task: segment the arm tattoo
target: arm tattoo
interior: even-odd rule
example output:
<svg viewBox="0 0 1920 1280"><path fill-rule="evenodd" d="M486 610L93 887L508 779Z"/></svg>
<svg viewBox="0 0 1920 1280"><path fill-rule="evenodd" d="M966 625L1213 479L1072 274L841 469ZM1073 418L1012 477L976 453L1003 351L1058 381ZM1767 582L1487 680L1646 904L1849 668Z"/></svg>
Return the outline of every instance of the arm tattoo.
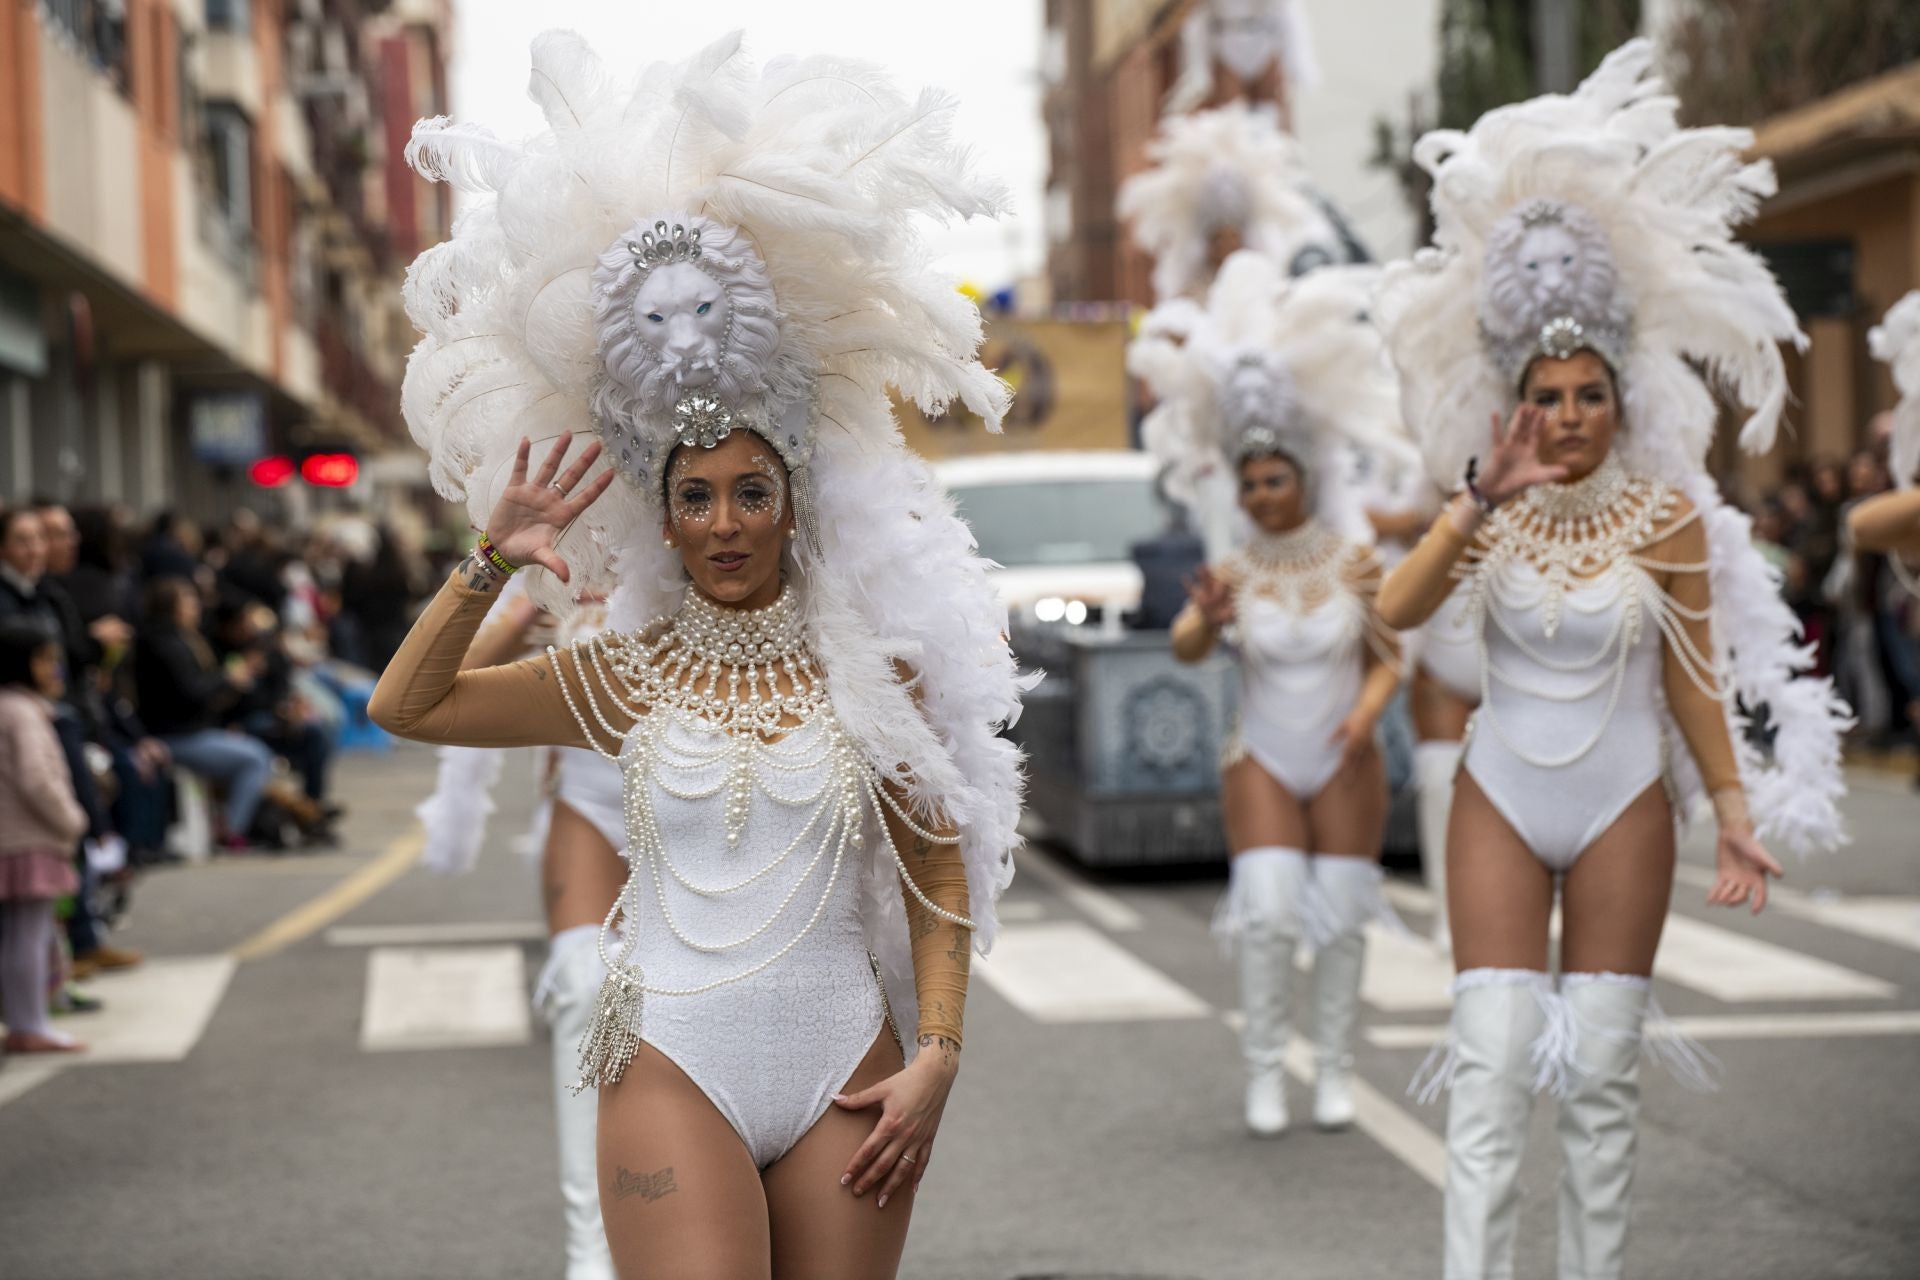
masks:
<svg viewBox="0 0 1920 1280"><path fill-rule="evenodd" d="M650 1173L636 1173L621 1166L617 1168L613 1190L615 1200L624 1200L636 1195L650 1203L658 1200L678 1190L673 1167L669 1166Z"/></svg>
<svg viewBox="0 0 1920 1280"><path fill-rule="evenodd" d="M491 592L501 584L501 579L497 572L475 552L469 554L462 564L461 571L468 589L481 592Z"/></svg>
<svg viewBox="0 0 1920 1280"><path fill-rule="evenodd" d="M940 924L938 918L927 912L916 912L909 916L911 940L915 942L932 934Z"/></svg>
<svg viewBox="0 0 1920 1280"><path fill-rule="evenodd" d="M917 857L923 859L937 847L935 843L923 836L916 833L914 837L913 852Z"/></svg>

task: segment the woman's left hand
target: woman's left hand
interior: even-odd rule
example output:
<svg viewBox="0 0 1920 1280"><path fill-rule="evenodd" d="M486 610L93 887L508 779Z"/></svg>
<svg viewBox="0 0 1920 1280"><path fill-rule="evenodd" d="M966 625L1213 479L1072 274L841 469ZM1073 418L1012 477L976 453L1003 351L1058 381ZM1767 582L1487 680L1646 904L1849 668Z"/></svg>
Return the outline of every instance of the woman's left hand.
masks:
<svg viewBox="0 0 1920 1280"><path fill-rule="evenodd" d="M1716 879L1706 899L1708 905L1739 906L1752 899L1752 914L1758 915L1764 908L1768 893L1767 878L1784 876L1783 868L1759 842L1749 826L1727 825L1720 828L1716 848Z"/></svg>
<svg viewBox="0 0 1920 1280"><path fill-rule="evenodd" d="M872 1133L853 1156L840 1182L858 1196L879 1185L877 1207L882 1209L904 1184L917 1187L930 1161L931 1149L958 1067L958 1051L942 1041L922 1047L912 1063L899 1072L863 1091L834 1097L835 1103L849 1112L881 1107L881 1115Z"/></svg>
<svg viewBox="0 0 1920 1280"><path fill-rule="evenodd" d="M1330 736L1329 743L1341 754L1337 771L1349 768L1372 746L1376 717L1362 707L1355 707Z"/></svg>

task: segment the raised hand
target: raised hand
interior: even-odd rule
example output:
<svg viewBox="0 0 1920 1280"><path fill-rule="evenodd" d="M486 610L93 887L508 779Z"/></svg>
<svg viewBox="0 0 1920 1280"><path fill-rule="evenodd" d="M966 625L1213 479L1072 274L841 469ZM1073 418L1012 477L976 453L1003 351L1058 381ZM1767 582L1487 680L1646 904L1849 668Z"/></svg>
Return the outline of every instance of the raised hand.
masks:
<svg viewBox="0 0 1920 1280"><path fill-rule="evenodd" d="M610 468L581 486L581 482L601 453L601 444L593 442L555 479L571 443L572 433L564 433L547 454L531 481L528 477L531 442L524 437L519 444L510 479L489 517L486 532L495 549L514 567L538 563L564 582L570 581L570 570L555 548L559 537L604 491L614 476Z"/></svg>
<svg viewBox="0 0 1920 1280"><path fill-rule="evenodd" d="M1530 404L1523 403L1516 408L1504 431L1497 413L1491 417L1493 447L1482 461L1474 484L1489 502L1499 505L1536 484L1557 482L1566 479L1567 470L1564 466L1540 464L1537 454L1538 441L1545 419L1544 411Z"/></svg>
<svg viewBox="0 0 1920 1280"><path fill-rule="evenodd" d="M1213 573L1210 567L1203 565L1187 579L1185 584L1191 601L1211 627L1217 630L1232 623L1236 615L1232 587Z"/></svg>

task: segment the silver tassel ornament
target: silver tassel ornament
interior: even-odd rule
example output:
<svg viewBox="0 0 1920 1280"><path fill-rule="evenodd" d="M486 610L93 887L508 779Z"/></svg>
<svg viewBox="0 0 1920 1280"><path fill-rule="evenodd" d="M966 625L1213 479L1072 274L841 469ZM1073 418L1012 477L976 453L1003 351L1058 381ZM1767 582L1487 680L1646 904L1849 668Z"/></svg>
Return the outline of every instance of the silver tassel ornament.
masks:
<svg viewBox="0 0 1920 1280"><path fill-rule="evenodd" d="M643 980L638 969L616 964L604 979L597 997L593 1015L581 1044L580 1067L582 1077L570 1087L573 1094L618 1083L641 1042L639 1029L643 1000Z"/></svg>

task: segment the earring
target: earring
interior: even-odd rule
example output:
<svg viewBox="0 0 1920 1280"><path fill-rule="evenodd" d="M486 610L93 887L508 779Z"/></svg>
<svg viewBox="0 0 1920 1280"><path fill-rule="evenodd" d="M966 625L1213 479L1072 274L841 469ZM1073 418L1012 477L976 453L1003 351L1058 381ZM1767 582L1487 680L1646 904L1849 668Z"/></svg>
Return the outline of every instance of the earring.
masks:
<svg viewBox="0 0 1920 1280"><path fill-rule="evenodd" d="M663 541L663 546L667 549L673 549L676 547L676 543L670 538L665 538Z"/></svg>
<svg viewBox="0 0 1920 1280"><path fill-rule="evenodd" d="M789 528L786 532L786 536L789 540L793 540L797 538L797 528Z"/></svg>

